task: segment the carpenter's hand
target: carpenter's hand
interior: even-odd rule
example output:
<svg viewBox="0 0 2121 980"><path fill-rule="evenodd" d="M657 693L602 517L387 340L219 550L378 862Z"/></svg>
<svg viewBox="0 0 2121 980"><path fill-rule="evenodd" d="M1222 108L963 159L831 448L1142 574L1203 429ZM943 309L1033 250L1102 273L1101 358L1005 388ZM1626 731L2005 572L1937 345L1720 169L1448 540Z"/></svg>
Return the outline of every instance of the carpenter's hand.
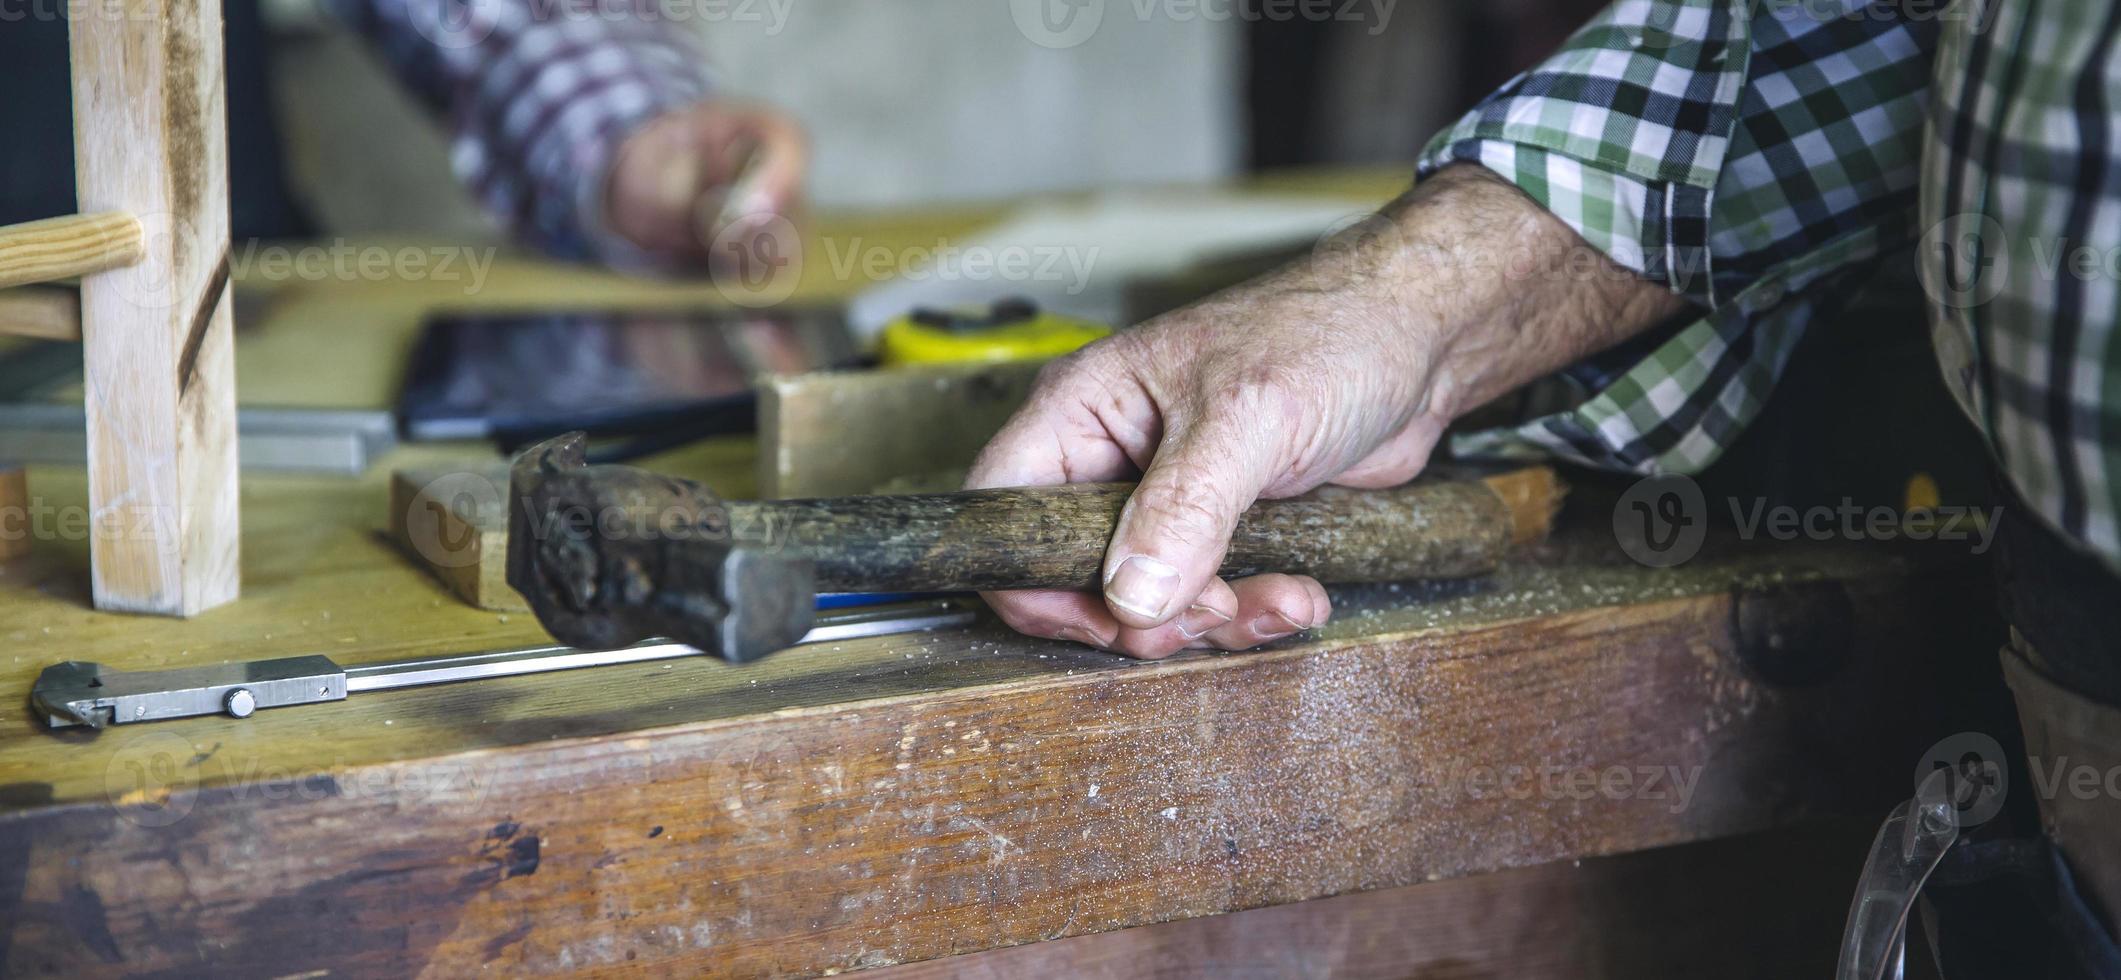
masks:
<svg viewBox="0 0 2121 980"><path fill-rule="evenodd" d="M769 217L793 213L799 202L808 159L807 145L799 125L774 110L712 100L663 114L629 135L616 154L608 183L607 218L612 230L646 251L697 261L724 258L710 253L716 244L740 252L749 244L745 235L766 233ZM741 180L749 161L751 177Z"/></svg>
<svg viewBox="0 0 2121 980"><path fill-rule="evenodd" d="M1259 497L1293 496L1327 482L1356 487L1396 486L1420 472L1450 419L1490 398L1660 321L1682 307L1669 291L1611 265L1584 265L1588 245L1529 199L1483 170L1457 166L1438 175L1381 214L1328 241L1304 261L1092 345L1044 370L1028 402L980 454L967 481L974 488L1140 479L1105 555L1103 596L1068 592L992 593L986 599L1017 630L1155 658L1189 647L1247 648L1324 623L1331 605L1319 582L1294 575L1265 575L1225 583L1215 575L1238 515Z"/></svg>

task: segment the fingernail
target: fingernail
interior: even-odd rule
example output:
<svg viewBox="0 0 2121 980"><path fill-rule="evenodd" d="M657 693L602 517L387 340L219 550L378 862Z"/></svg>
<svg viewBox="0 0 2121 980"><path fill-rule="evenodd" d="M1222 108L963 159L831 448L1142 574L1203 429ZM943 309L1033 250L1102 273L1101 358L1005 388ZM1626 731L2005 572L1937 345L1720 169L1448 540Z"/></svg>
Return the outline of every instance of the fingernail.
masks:
<svg viewBox="0 0 2121 980"><path fill-rule="evenodd" d="M740 186L732 189L729 198L731 204L728 211L735 217L749 217L759 215L769 215L777 212L774 195L762 189L758 190L747 189Z"/></svg>
<svg viewBox="0 0 2121 980"><path fill-rule="evenodd" d="M1147 556L1136 555L1125 559L1105 583L1105 595L1113 606L1136 615L1152 619L1162 619L1167 608L1174 600L1179 580L1179 572L1168 564Z"/></svg>
<svg viewBox="0 0 2121 980"><path fill-rule="evenodd" d="M1270 611L1259 616L1251 623L1254 632L1264 638L1272 639L1300 632L1306 628L1298 624L1282 613Z"/></svg>
<svg viewBox="0 0 2121 980"><path fill-rule="evenodd" d="M1224 613L1201 604L1192 604L1179 622L1178 630L1187 640L1196 640L1208 632L1230 622L1233 618L1232 614Z"/></svg>

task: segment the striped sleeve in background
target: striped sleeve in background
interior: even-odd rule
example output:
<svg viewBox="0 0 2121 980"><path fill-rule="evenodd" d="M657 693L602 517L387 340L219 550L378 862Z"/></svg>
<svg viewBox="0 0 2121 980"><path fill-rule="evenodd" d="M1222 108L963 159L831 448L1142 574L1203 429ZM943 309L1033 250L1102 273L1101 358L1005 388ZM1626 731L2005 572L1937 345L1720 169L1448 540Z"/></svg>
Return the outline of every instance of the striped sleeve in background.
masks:
<svg viewBox="0 0 2121 980"><path fill-rule="evenodd" d="M600 261L621 268L649 270L662 264L604 226L605 182L617 148L630 133L660 114L702 100L710 90L703 57L682 26L668 21L655 0L328 0L342 18L373 43L420 99L450 122L453 169L485 209L517 239L559 257Z"/></svg>

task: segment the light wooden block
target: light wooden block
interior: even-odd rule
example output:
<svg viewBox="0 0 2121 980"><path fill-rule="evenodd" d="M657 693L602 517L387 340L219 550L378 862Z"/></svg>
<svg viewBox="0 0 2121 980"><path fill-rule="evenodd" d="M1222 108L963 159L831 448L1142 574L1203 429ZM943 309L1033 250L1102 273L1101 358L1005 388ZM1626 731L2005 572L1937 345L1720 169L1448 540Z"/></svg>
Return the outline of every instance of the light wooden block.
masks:
<svg viewBox="0 0 2121 980"><path fill-rule="evenodd" d="M995 364L900 367L857 371L834 371L775 377L761 390L759 410L759 493L766 499L790 499L870 493L902 480L932 480L940 474L962 471L1027 396L1042 361ZM918 489L955 489L921 484Z"/></svg>
<svg viewBox="0 0 2121 980"><path fill-rule="evenodd" d="M499 611L528 611L527 602L506 582L507 510L508 467L504 461L455 469L416 469L393 471L391 482L391 537L409 556L461 598L475 607Z"/></svg>
<svg viewBox="0 0 2121 980"><path fill-rule="evenodd" d="M138 218L146 243L140 264L83 275L81 288L91 515L102 530L92 536L93 597L100 609L188 616L236 598L239 588L238 501L221 6L210 0L124 0L122 9L73 19L70 25L77 193L83 213L120 212Z"/></svg>

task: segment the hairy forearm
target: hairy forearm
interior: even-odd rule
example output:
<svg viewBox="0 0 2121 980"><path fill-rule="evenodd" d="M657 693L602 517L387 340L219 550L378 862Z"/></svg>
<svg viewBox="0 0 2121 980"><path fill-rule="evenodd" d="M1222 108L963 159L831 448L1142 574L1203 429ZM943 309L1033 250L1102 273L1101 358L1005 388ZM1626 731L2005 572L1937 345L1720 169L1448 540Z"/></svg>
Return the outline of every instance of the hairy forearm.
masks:
<svg viewBox="0 0 2121 980"><path fill-rule="evenodd" d="M1199 644L1239 650L1319 624L1330 612L1330 598L1317 581L1273 574L1225 583L1216 574L1237 515L1258 498L1296 495L1328 482L1354 487L1395 487L1421 473L1450 420L1505 391L1653 326L1683 308L1664 288L1615 266L1523 194L1481 171L1446 170L1368 220L1324 240L1307 258L1100 341L1046 369L1027 401L975 462L968 485L994 487L1140 477L1107 548L1102 596L1047 592L988 596L996 611L1016 629L1154 657Z"/></svg>
<svg viewBox="0 0 2121 980"><path fill-rule="evenodd" d="M1665 287L1618 265L1519 190L1481 167L1461 164L1444 169L1380 211L1378 215L1330 240L1307 264L1306 274L1322 290L1361 288L1384 292L1416 348L1424 352L1428 397L1422 411L1448 421L1511 390L1685 313L1690 305Z"/></svg>

